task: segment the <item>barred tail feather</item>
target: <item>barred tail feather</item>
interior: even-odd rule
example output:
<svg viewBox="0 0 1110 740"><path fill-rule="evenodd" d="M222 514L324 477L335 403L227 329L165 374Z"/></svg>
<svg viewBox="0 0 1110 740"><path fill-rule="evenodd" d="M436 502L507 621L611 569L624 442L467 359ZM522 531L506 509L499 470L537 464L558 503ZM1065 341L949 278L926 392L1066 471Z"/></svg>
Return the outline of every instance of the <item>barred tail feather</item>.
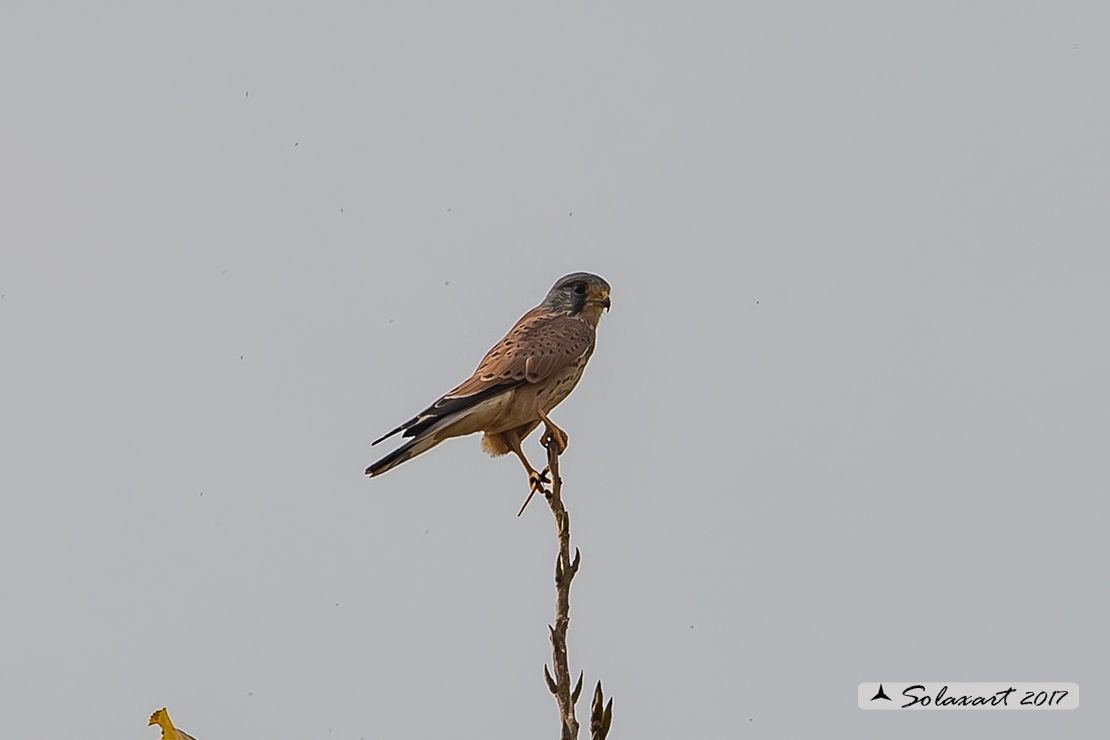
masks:
<svg viewBox="0 0 1110 740"><path fill-rule="evenodd" d="M413 439L376 462L366 469L365 474L372 477L380 475L416 456L433 448L444 440L436 438L434 432Z"/></svg>

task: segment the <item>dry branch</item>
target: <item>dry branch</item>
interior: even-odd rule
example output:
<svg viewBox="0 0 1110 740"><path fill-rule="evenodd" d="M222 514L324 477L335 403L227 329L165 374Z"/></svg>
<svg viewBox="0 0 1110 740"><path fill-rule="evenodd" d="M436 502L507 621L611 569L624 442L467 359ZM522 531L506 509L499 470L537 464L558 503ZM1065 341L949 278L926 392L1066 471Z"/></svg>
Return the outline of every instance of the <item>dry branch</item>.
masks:
<svg viewBox="0 0 1110 740"><path fill-rule="evenodd" d="M556 600L555 625L549 627L553 653L554 677L544 665L545 681L558 702L561 719L561 740L577 740L580 727L575 715L575 705L581 693L584 671L571 690L571 677L567 655L566 636L569 625L569 598L571 583L580 566L580 553L576 548L573 561L570 556L570 520L561 498L562 479L559 474L559 451L557 442L549 440L547 454L551 478L551 489L543 491L554 516L558 534L558 553L555 570ZM604 740L608 732L612 714L612 700L602 709L603 696L599 680L595 693L591 715L591 740Z"/></svg>

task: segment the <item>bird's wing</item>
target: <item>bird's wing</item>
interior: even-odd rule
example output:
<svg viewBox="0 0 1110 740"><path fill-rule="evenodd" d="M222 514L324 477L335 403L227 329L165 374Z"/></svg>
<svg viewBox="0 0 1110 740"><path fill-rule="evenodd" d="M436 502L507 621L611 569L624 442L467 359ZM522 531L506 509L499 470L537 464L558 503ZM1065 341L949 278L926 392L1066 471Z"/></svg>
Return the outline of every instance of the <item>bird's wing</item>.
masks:
<svg viewBox="0 0 1110 740"><path fill-rule="evenodd" d="M571 316L550 316L536 308L523 317L509 333L486 355L472 377L444 397L444 401L472 396L492 387L541 382L565 369L591 351L596 334L587 322Z"/></svg>
<svg viewBox="0 0 1110 740"><path fill-rule="evenodd" d="M471 378L452 390L418 415L377 440L374 445L403 430L405 437L417 436L448 416L462 412L489 398L519 385L541 382L564 369L592 350L595 337L594 329L583 320L569 316L552 316L541 306L525 314L502 340L489 351Z"/></svg>

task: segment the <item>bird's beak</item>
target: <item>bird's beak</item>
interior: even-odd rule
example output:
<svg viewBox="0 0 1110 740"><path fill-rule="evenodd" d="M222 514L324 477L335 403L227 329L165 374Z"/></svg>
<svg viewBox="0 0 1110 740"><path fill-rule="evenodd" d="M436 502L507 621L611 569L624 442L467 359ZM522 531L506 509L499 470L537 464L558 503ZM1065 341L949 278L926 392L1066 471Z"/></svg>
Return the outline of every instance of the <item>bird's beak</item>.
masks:
<svg viewBox="0 0 1110 740"><path fill-rule="evenodd" d="M607 311L609 310L611 305L611 298L607 295L600 301L600 305Z"/></svg>

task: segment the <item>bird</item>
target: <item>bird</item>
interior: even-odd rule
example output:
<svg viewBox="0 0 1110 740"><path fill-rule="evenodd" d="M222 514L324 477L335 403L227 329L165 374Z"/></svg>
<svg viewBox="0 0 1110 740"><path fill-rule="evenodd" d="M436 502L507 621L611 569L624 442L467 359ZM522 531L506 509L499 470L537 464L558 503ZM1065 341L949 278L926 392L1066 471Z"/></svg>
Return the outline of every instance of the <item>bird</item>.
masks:
<svg viewBox="0 0 1110 740"><path fill-rule="evenodd" d="M520 444L542 421L546 428L540 443L553 446L560 455L566 448L570 438L550 420L549 413L573 391L595 349L596 330L602 315L611 308L610 286L602 277L586 272L575 272L559 279L538 306L527 312L483 358L473 375L416 416L371 443L375 445L399 433L412 439L365 469L372 479L452 438L483 432L482 448L494 457L514 452L527 471L532 491L543 490L548 471L538 472L529 462Z"/></svg>
<svg viewBox="0 0 1110 740"><path fill-rule="evenodd" d="M166 707L155 711L151 716L147 726L158 724L162 729L162 740L197 740L184 732L175 728L169 717Z"/></svg>

